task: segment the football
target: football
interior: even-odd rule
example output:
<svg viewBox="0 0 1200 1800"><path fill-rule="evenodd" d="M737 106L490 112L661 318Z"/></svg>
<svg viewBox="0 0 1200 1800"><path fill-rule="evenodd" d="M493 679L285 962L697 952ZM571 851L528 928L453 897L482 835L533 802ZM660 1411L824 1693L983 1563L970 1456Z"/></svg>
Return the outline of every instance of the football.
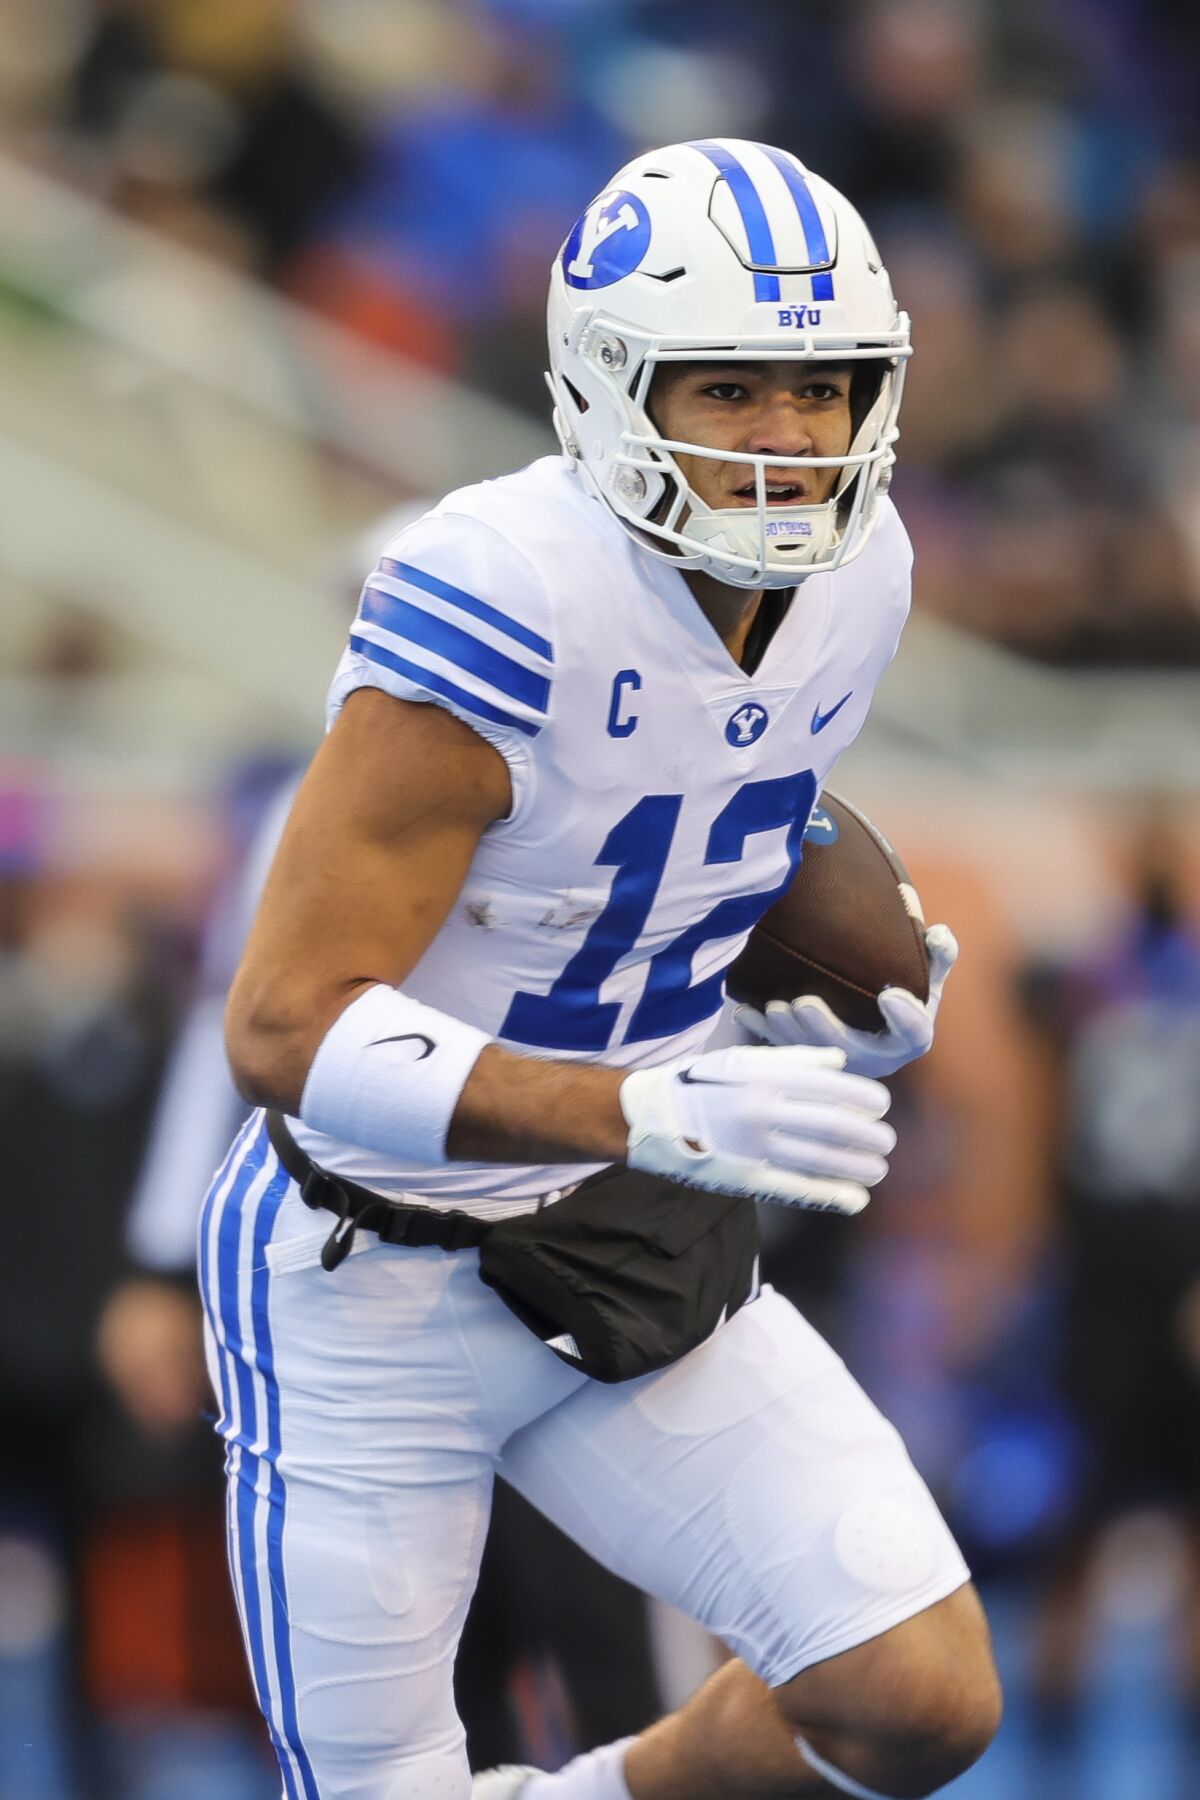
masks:
<svg viewBox="0 0 1200 1800"><path fill-rule="evenodd" d="M923 1001L928 997L929 970L921 905L901 858L877 827L847 801L827 792L822 795L806 830L801 865L785 894L765 913L727 974L728 995L762 1009L770 999L790 1000L810 993L821 997L847 1026L870 1030L885 1029L875 998L886 986L904 987Z"/></svg>

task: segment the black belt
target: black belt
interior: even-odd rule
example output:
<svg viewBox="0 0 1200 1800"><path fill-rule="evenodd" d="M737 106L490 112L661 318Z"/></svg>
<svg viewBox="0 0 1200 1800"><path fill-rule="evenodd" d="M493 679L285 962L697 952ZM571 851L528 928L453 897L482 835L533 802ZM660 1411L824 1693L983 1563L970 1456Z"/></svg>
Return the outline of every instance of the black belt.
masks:
<svg viewBox="0 0 1200 1800"><path fill-rule="evenodd" d="M337 1221L321 1252L322 1267L333 1271L350 1251L357 1228L373 1230L385 1243L410 1247L435 1247L455 1251L480 1246L491 1228L490 1223L466 1213L405 1206L345 1178L334 1175L316 1165L294 1141L280 1112L266 1111L268 1137L282 1166L297 1184L305 1204L314 1209L322 1208L337 1214Z"/></svg>

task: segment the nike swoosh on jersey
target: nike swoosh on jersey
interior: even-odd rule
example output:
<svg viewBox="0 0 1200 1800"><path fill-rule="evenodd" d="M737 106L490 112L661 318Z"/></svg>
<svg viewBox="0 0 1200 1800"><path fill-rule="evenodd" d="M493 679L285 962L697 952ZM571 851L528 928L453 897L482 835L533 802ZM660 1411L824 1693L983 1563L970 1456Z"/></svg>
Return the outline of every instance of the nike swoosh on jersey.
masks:
<svg viewBox="0 0 1200 1800"><path fill-rule="evenodd" d="M852 696L853 690L849 690L832 708L822 714L819 703L813 713L811 724L811 734L817 734L827 726Z"/></svg>
<svg viewBox="0 0 1200 1800"><path fill-rule="evenodd" d="M369 1047L374 1047L385 1044L407 1042L416 1042L425 1046L412 1061L422 1060L431 1054L436 1047L434 1041L424 1034L411 1033L387 1037L377 1040L373 1040Z"/></svg>

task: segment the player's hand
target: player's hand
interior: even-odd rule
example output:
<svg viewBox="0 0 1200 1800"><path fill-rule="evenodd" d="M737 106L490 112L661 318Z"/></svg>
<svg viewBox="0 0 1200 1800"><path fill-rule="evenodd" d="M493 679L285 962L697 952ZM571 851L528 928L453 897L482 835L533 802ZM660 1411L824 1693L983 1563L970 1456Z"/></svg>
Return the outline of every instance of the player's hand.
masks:
<svg viewBox="0 0 1200 1800"><path fill-rule="evenodd" d="M618 1095L629 1130L628 1165L700 1187L745 1194L786 1205L854 1214L867 1204L868 1189L883 1178L896 1133L883 1119L891 1097L882 1085L844 1071L840 1050L805 1047L742 1046L702 1053L654 1068L633 1071L623 1082Z"/></svg>
<svg viewBox="0 0 1200 1800"><path fill-rule="evenodd" d="M848 1072L877 1079L890 1074L929 1051L945 983L959 955L957 940L947 925L931 925L924 935L930 970L928 999L922 1003L912 992L896 987L884 989L878 997L878 1006L887 1027L878 1033L845 1026L823 999L809 995L793 1001L770 1001L764 1013L743 1004L733 1014L736 1025L751 1041L774 1046L809 1045L842 1050Z"/></svg>

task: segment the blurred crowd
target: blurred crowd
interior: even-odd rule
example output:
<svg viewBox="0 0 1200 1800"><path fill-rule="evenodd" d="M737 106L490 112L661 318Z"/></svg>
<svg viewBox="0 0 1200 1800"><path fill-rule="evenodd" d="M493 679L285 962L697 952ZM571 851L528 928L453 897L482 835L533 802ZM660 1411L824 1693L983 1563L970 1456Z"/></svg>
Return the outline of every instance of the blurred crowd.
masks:
<svg viewBox="0 0 1200 1800"><path fill-rule="evenodd" d="M843 188L871 220L916 329L898 494L922 546L921 606L1035 657L1066 664L1169 664L1200 656L1200 14L1183 0L880 0L720 3L716 0L0 0L0 141L159 231L255 272L368 337L541 415L545 268L569 221L619 162L649 143L724 133L780 142Z"/></svg>
<svg viewBox="0 0 1200 1800"><path fill-rule="evenodd" d="M783 143L843 188L871 220L915 330L896 492L919 549L918 607L1048 664L1168 668L1200 661L1200 10L1183 0L435 0L0 0L0 147L168 238L265 282L375 343L541 416L545 268L568 223L621 160L650 142L729 134ZM1092 873L1062 866L1062 943L1014 938L965 823L957 861L924 843L920 795L895 825L932 912L962 927L966 951L943 1018L941 1055L896 1082L900 1150L888 1183L862 1222L764 1216L770 1272L829 1335L904 1432L1005 1620L1006 1595L1024 1608L1012 1688L1037 1760L1066 1754L1097 1684L1096 1644L1156 1622L1168 1647L1160 1697L1200 1783L1200 834L1194 811L1147 802L1105 822L1118 856L1099 917ZM0 1135L9 1180L0 1284L0 1800L267 1800L273 1791L225 1580L216 1446L208 1426L190 1248L193 1210L237 1103L217 1068L221 1002L255 881L254 841L291 768L266 756L214 795L208 766L171 796L104 797L29 760L0 772ZM600 1580L506 1500L461 1664L462 1699L478 1761L528 1754L543 1762L641 1723L669 1691L679 1660L634 1596ZM45 734L87 730L77 697L112 649L87 611L63 613L40 651ZM1075 1791L1005 1760L1007 1737L978 1773L980 1800ZM1127 1785L1096 1786L1104 1800L1171 1790L1162 1765ZM1059 819L1054 796L1041 796L1016 836Z"/></svg>

